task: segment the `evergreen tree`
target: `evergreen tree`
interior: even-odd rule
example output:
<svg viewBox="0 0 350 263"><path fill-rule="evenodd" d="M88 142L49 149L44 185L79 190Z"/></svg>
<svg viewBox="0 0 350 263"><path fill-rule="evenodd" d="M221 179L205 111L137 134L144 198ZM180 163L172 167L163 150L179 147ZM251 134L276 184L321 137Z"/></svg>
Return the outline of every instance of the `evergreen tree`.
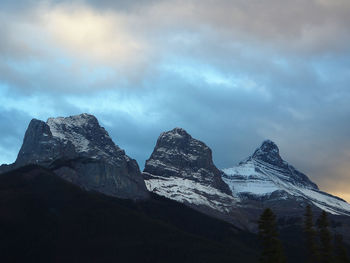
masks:
<svg viewBox="0 0 350 263"><path fill-rule="evenodd" d="M328 217L326 212L322 211L317 223L319 236L320 246L320 262L323 263L331 263L332 261L332 251L331 238L331 234L328 228L329 226Z"/></svg>
<svg viewBox="0 0 350 263"><path fill-rule="evenodd" d="M350 263L350 260L347 254L346 248L345 247L343 243L343 237L339 234L335 234L334 239L334 263Z"/></svg>
<svg viewBox="0 0 350 263"><path fill-rule="evenodd" d="M319 255L318 248L316 242L316 237L317 233L315 229L314 228L313 221L313 217L312 210L310 205L307 205L306 210L304 216L304 224L305 244L307 259L306 257L306 262L309 263L318 263L319 261Z"/></svg>
<svg viewBox="0 0 350 263"><path fill-rule="evenodd" d="M281 243L278 236L276 221L276 217L271 209L267 208L261 215L258 222L259 226L259 236L262 242L262 253L260 259L260 263L285 263L285 260Z"/></svg>

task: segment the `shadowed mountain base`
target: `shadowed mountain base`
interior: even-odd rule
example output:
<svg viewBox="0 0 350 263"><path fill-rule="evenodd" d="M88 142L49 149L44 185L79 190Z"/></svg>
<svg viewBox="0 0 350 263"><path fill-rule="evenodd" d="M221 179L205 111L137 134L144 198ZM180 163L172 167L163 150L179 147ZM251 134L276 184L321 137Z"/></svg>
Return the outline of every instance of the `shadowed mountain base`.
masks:
<svg viewBox="0 0 350 263"><path fill-rule="evenodd" d="M227 223L211 218L173 201L153 195L150 200L136 202L109 197L96 192L87 192L72 184L63 180L48 170L37 166L26 166L0 176L0 262L7 262L256 262L257 255L255 235L244 232Z"/></svg>

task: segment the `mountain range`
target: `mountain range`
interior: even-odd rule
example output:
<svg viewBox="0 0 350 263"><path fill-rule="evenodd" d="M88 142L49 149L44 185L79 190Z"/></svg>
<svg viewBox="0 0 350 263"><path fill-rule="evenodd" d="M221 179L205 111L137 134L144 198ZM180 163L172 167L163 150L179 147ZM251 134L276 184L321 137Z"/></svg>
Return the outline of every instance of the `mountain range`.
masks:
<svg viewBox="0 0 350 263"><path fill-rule="evenodd" d="M2 171L7 171L15 167L20 167L29 164L37 164L50 169L59 176L87 190L94 190L109 195L122 198L138 199L147 198L148 192L141 176L139 167L136 161L125 154L125 151L119 148L112 140L105 129L99 125L98 120L92 115L84 114L68 117L50 118L45 122L40 120L34 119L30 122L24 137L23 144L19 152L16 160L14 164L2 167Z"/></svg>
<svg viewBox="0 0 350 263"><path fill-rule="evenodd" d="M316 215L323 209L330 214L334 231L342 233L346 240L350 240L350 205L340 198L321 191L315 183L307 176L282 159L278 146L270 140L266 140L256 149L252 155L233 167L221 170L216 167L213 161L211 149L204 143L194 138L181 127L161 133L142 173L136 161L130 157L118 146L114 143L108 133L93 115L82 114L68 117L49 118L46 122L34 119L30 123L25 134L22 146L14 164L0 166L1 180L14 174L22 180L32 179L27 172L36 170L34 178L45 178L41 174L49 174L90 193L139 203L152 202L157 195L173 200L210 217L225 221L236 228L235 233L256 233L256 219L265 207L270 207L278 215L281 228L289 229L293 224L300 226L305 207L310 203Z"/></svg>
<svg viewBox="0 0 350 263"><path fill-rule="evenodd" d="M306 205L311 204L317 210L322 209L334 215L345 216L350 216L350 206L346 201L319 190L317 185L310 180L306 175L300 172L281 158L277 145L269 140L264 141L261 146L256 149L254 153L236 166L220 171L213 163L210 148L203 143L193 138L183 129L176 128L160 135L151 157L147 160L143 174L148 190L171 199L176 200L205 213L216 216L241 227L253 230L256 226L256 218L264 207L272 207L276 213L282 216L293 216L302 215Z"/></svg>

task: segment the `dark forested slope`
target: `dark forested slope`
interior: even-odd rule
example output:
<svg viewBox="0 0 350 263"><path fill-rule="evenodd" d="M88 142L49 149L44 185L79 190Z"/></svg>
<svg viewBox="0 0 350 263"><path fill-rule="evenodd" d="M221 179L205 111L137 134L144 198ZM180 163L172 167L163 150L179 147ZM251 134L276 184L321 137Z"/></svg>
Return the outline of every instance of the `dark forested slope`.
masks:
<svg viewBox="0 0 350 263"><path fill-rule="evenodd" d="M229 224L204 215L176 202L154 195L147 201L136 201L126 200L109 197L99 193L85 191L76 186L65 181L46 169L35 165L29 165L13 171L0 175L0 262L256 262L257 257L256 236L242 231Z"/></svg>

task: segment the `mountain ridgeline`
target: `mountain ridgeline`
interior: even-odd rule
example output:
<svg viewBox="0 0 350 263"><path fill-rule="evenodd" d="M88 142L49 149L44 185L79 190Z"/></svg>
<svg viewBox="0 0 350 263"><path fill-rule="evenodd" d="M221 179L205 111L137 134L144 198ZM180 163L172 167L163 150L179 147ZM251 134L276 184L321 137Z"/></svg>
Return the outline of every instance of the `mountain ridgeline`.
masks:
<svg viewBox="0 0 350 263"><path fill-rule="evenodd" d="M97 191L109 195L121 198L140 199L147 198L149 194L142 179L139 167L136 161L125 154L125 151L119 148L112 140L105 129L99 125L98 121L94 116L87 114L68 117L50 118L45 122L39 120L33 119L30 123L24 137L23 144L19 152L16 160L12 167L19 167L30 164L37 164L50 169L59 176L79 186L83 189ZM2 169L8 170L8 166Z"/></svg>
<svg viewBox="0 0 350 263"><path fill-rule="evenodd" d="M200 212L231 223L242 229L256 232L256 219L265 207L271 207L279 217L286 218L301 217L307 204L311 204L315 211L325 210L343 222L339 227L339 231L350 233L349 217L350 213L350 205L342 199L321 191L307 176L282 159L278 146L270 140L265 141L246 159L233 167L222 170L218 169L213 162L211 149L204 143L194 138L183 129L177 128L160 134L150 158L146 161L144 172L140 171L138 164L113 142L105 129L99 125L98 120L88 113L69 117L50 118L46 122L34 119L30 122L17 158L14 164L0 166L0 173L8 172L32 164L39 165L65 180L85 190L123 199L148 200L152 193L174 200Z"/></svg>

